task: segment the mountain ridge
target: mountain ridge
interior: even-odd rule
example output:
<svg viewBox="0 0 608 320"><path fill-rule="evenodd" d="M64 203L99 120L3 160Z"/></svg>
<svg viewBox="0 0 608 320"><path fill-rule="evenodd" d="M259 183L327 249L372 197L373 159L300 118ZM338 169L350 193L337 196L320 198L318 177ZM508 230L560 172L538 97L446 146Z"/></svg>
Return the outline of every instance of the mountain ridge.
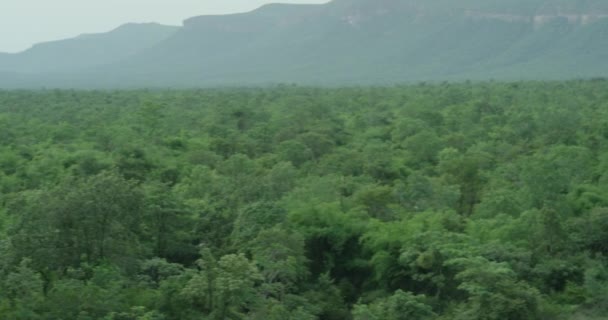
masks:
<svg viewBox="0 0 608 320"><path fill-rule="evenodd" d="M37 73L63 71L75 71L81 69L85 69L118 61L156 44L176 31L179 27L162 25L157 23L127 23L104 33L84 34L71 38L34 44L31 48L18 53L8 53L0 54L0 70L21 73Z"/></svg>

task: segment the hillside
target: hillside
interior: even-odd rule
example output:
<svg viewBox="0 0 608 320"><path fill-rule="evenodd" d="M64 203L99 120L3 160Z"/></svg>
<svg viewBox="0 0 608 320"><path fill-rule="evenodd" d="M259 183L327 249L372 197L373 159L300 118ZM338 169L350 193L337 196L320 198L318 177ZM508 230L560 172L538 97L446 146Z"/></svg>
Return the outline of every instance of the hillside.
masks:
<svg viewBox="0 0 608 320"><path fill-rule="evenodd" d="M73 72L86 70L94 67L117 62L134 55L156 44L172 35L179 27L167 26L153 23L139 24L126 24L106 33L96 34L84 34L75 38L37 44L23 52L15 54L0 54L0 71L6 71L22 73Z"/></svg>
<svg viewBox="0 0 608 320"><path fill-rule="evenodd" d="M491 1L469 0L450 1L444 0L335 0L323 5L295 5L279 4L267 5L251 12L227 15L194 17L184 21L184 25L168 37L148 42L145 50L127 50L114 54L111 60L96 61L97 55L90 55L90 60L79 65L104 65L84 72L74 72L73 65L52 62L55 58L39 49L40 54L29 60L25 69L8 71L27 71L35 74L21 79L21 85L12 77L0 79L0 86L46 85L65 86L105 87L253 85L288 82L322 85L381 84L415 81L470 80L497 79L507 80L530 79L562 79L600 77L608 75L608 43L604 40L608 27L608 4L604 1L528 0L495 0ZM54 54L61 55L64 49L57 49ZM25 59L25 53L13 58ZM110 32L105 38L114 38Z"/></svg>

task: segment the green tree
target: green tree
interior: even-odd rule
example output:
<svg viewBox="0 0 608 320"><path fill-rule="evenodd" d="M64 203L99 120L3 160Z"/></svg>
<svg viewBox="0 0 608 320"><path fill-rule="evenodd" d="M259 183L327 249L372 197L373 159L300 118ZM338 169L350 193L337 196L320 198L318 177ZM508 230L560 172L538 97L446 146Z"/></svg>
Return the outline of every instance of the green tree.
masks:
<svg viewBox="0 0 608 320"><path fill-rule="evenodd" d="M233 254L226 255L216 261L208 249L203 249L202 258L197 261L200 270L191 278L183 289L182 294L190 299L194 305L198 305L201 310L210 315L212 319L223 319L243 316L244 312L252 307L256 298L256 291L255 286L262 278L257 267L242 254L237 255Z"/></svg>
<svg viewBox="0 0 608 320"><path fill-rule="evenodd" d="M127 267L138 254L140 249L138 245L141 225L143 195L135 185L112 172L104 172L97 175L82 179L75 178L67 180L53 189L26 195L21 205L13 209L21 211L21 218L12 230L12 244L18 256L32 258L32 266L40 270L64 270L68 267L78 267L82 263L95 264L105 261L111 261Z"/></svg>
<svg viewBox="0 0 608 320"><path fill-rule="evenodd" d="M42 319L41 314L44 298L44 283L39 273L30 268L29 264L32 262L28 259L23 259L19 265L11 272L6 275L0 282L0 287L1 291L0 296L4 301L0 302L0 314L8 318L20 320L33 319Z"/></svg>
<svg viewBox="0 0 608 320"><path fill-rule="evenodd" d="M297 288L297 284L307 276L307 260L305 256L305 245L304 238L300 235L278 227L266 230L260 232L252 244L251 250L254 262L256 263L263 277L263 283L261 287L265 296L271 296L282 302L287 293L294 292Z"/></svg>
<svg viewBox="0 0 608 320"><path fill-rule="evenodd" d="M513 271L507 264L493 262L481 257L454 259L450 263L461 267L462 271L455 276L461 283L459 288L467 293L467 300L456 313L455 319L467 319L491 320L506 319L510 320L523 319L541 319L539 310L540 298L538 291L522 281L517 280Z"/></svg>
<svg viewBox="0 0 608 320"><path fill-rule="evenodd" d="M187 262L194 260L192 257L196 256L196 249L192 244L192 236L194 216L185 205L181 203L171 190L166 185L158 184L146 184L144 188L145 199L144 200L144 217L143 222L146 228L146 236L149 237L149 246L152 250L153 255L157 257L166 258L174 261Z"/></svg>
<svg viewBox="0 0 608 320"><path fill-rule="evenodd" d="M354 320L417 320L432 319L437 316L433 311L431 306L425 303L426 298L423 296L416 296L409 292L405 292L401 290L397 290L393 295L387 298L376 301L370 305L360 304L355 305L353 313Z"/></svg>

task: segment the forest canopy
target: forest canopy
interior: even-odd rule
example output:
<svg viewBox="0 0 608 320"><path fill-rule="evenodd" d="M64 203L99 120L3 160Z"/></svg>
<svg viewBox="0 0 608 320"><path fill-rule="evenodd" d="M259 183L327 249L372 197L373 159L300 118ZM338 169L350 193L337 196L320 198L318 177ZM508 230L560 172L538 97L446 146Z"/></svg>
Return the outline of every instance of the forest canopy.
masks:
<svg viewBox="0 0 608 320"><path fill-rule="evenodd" d="M608 81L597 81L421 84L389 87L315 88L286 85L268 88L108 91L0 91L0 318L20 320L65 319L91 320L232 319L360 320L437 319L478 320L565 319L601 319L608 311Z"/></svg>

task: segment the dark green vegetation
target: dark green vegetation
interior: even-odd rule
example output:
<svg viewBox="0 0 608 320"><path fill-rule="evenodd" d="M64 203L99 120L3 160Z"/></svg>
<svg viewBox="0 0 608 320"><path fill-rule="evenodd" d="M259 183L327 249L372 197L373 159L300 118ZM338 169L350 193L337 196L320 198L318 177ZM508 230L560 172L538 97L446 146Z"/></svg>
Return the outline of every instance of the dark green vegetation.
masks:
<svg viewBox="0 0 608 320"><path fill-rule="evenodd" d="M315 89L286 86L266 89L89 92L67 91L0 91L0 318L17 320L58 319L148 320L153 319L323 319L390 320L401 319L516 320L533 319L602 319L608 310L608 81L589 81L419 85L388 88Z"/></svg>
<svg viewBox="0 0 608 320"><path fill-rule="evenodd" d="M608 31L608 2L604 0L335 0L323 5L268 5L248 13L219 16L201 16L188 19L177 30L156 25L140 25L138 32L146 36L144 43L119 41L126 32L115 32L82 41L72 40L41 46L9 58L0 56L0 87L65 87L98 88L185 87L287 83L322 85L389 84L416 81L501 79L505 80L538 79L565 80L608 75L608 43L605 36ZM91 48L104 48L91 54Z"/></svg>

